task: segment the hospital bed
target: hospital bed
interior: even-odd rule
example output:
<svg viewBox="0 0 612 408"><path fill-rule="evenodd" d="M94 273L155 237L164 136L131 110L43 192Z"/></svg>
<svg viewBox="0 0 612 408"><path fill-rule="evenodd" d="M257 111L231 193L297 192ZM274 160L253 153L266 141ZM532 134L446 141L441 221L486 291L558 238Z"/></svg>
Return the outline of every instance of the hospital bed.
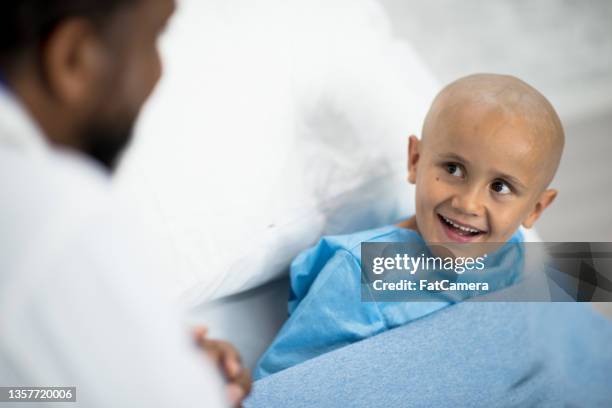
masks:
<svg viewBox="0 0 612 408"><path fill-rule="evenodd" d="M253 369L259 358L270 344L288 316L289 279L287 273L280 278L250 290L237 294L225 297L193 307L188 311L188 319L192 324L205 325L209 327L211 336L228 340L237 346L241 353L246 366ZM539 242L540 238L535 230L528 230L522 229L526 242Z"/></svg>
<svg viewBox="0 0 612 408"><path fill-rule="evenodd" d="M494 406L507 407L530 406L608 406L612 400L611 376L612 368L612 325L587 304L574 303L502 302L464 302L447 308L406 325L320 356L257 381L245 407L351 407ZM252 368L287 317L288 278L284 277L257 288L195 307L189 315L192 322L209 324L214 334L231 341L241 350L246 365ZM523 230L527 241L540 241L534 230ZM512 290L522 290L513 286L502 298L513 298Z"/></svg>

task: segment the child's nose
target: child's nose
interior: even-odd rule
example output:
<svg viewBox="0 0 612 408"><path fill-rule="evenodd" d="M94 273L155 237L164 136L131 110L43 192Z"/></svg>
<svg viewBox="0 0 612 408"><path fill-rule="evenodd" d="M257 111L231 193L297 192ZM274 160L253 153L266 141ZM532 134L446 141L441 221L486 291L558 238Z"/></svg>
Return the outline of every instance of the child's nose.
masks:
<svg viewBox="0 0 612 408"><path fill-rule="evenodd" d="M482 215L483 207L479 191L476 187L468 190L460 192L453 197L451 204L454 209L461 213L465 215L474 216L478 216Z"/></svg>

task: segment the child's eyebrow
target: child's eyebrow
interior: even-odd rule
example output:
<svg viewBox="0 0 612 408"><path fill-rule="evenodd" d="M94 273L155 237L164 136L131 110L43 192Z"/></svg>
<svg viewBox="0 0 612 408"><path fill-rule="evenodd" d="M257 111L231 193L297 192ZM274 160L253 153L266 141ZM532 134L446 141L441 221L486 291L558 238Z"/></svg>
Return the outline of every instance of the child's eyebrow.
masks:
<svg viewBox="0 0 612 408"><path fill-rule="evenodd" d="M493 169L493 172L496 173L498 178L504 179L508 181L520 189L526 189L526 185L520 181L520 180L513 176L506 174L495 169ZM453 160L459 162L463 164L469 164L469 161L459 155L455 153L446 153L438 155L440 158L446 160Z"/></svg>
<svg viewBox="0 0 612 408"><path fill-rule="evenodd" d="M446 153L442 154L439 154L440 158L450 160L455 160L462 163L469 164L469 161L457 154L453 153Z"/></svg>

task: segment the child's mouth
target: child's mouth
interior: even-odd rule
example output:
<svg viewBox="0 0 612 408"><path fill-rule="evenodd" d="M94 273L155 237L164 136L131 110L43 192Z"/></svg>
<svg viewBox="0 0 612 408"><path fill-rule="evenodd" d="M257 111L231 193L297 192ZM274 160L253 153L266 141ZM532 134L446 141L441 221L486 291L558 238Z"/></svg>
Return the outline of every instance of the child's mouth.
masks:
<svg viewBox="0 0 612 408"><path fill-rule="evenodd" d="M484 234L486 232L466 225L461 224L438 213L437 215L440 221L446 234L451 240L459 242L469 242Z"/></svg>

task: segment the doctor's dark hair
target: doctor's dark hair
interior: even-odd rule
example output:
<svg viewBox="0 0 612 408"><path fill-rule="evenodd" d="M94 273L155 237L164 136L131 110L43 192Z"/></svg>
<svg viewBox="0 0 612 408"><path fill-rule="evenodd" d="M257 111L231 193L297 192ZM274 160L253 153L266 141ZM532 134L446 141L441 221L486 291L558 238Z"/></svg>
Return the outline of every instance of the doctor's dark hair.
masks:
<svg viewBox="0 0 612 408"><path fill-rule="evenodd" d="M118 8L138 0L1 0L0 5L0 70L8 70L15 61L26 53L37 52L59 24L67 18L76 17L82 17L91 21L96 27L103 28Z"/></svg>

